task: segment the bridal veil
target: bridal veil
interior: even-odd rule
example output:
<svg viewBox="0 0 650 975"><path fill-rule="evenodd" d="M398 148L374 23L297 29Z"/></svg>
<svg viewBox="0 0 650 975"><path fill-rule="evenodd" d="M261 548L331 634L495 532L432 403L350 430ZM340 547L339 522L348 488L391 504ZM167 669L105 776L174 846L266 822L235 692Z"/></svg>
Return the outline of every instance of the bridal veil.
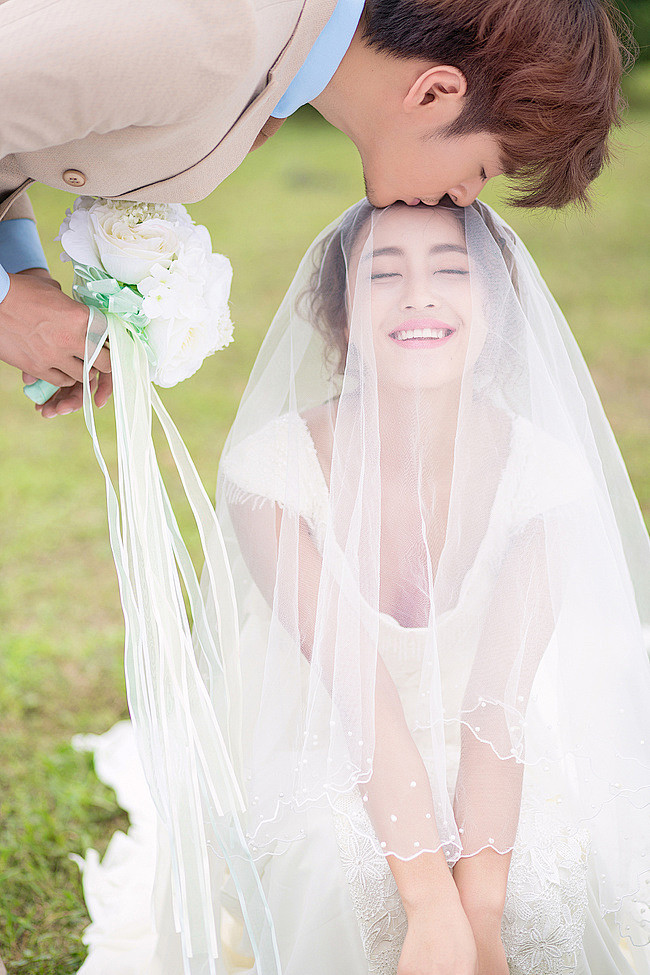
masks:
<svg viewBox="0 0 650 975"><path fill-rule="evenodd" d="M247 840L228 855L231 870L239 859L281 856L290 844L308 842L311 814L358 790L366 815L353 821L361 843L402 860L442 848L450 865L489 846L500 853L513 850L522 803L588 831L590 880L602 913L615 912L621 933L638 946L650 940L650 898L650 670L643 636L650 617L650 552L648 538L622 459L577 345L525 246L491 209L483 205L372 209L364 200L325 230L309 249L264 340L221 459L216 508L228 551L240 621L240 646L231 649L243 681L224 690L223 677L202 661L205 685L217 701L230 701L225 741L233 742L246 808L218 826ZM390 633L400 632L405 649L403 667L389 667L381 651ZM272 922L262 909L245 918L253 943L272 945L262 930ZM205 853L209 861L224 855L215 841Z"/></svg>

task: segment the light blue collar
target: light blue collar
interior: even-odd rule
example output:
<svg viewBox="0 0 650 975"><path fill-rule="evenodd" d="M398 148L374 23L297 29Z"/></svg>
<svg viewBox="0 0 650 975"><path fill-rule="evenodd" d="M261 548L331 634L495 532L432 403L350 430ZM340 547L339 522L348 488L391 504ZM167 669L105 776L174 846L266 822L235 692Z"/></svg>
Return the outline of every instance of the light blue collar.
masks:
<svg viewBox="0 0 650 975"><path fill-rule="evenodd" d="M364 0L339 0L330 18L312 47L305 61L272 113L273 118L286 118L321 93L330 81L346 53L359 22L364 6Z"/></svg>

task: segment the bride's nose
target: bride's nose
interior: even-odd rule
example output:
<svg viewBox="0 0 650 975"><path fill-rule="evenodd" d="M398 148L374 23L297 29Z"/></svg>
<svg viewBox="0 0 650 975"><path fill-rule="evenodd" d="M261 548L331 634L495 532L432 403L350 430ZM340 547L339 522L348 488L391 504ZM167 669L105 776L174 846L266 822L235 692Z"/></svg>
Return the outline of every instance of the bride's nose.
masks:
<svg viewBox="0 0 650 975"><path fill-rule="evenodd" d="M406 282L402 299L402 306L405 311L418 310L422 310L439 307L442 299L438 291L434 286L431 280L425 280L418 282Z"/></svg>

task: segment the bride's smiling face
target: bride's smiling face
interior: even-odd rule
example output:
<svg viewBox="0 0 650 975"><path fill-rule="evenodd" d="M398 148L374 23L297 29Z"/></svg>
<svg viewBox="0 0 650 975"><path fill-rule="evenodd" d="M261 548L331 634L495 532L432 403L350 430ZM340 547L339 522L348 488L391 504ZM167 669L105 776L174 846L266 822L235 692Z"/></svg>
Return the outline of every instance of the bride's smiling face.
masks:
<svg viewBox="0 0 650 975"><path fill-rule="evenodd" d="M432 389L460 382L468 351L472 311L468 258L462 222L457 215L445 209L417 208L398 205L380 213L375 219L371 239L351 258L351 281L356 281L352 301L369 289L374 349L378 379L381 385L412 389ZM351 339L355 342L355 328L362 327L353 310ZM479 350L471 355L475 360Z"/></svg>

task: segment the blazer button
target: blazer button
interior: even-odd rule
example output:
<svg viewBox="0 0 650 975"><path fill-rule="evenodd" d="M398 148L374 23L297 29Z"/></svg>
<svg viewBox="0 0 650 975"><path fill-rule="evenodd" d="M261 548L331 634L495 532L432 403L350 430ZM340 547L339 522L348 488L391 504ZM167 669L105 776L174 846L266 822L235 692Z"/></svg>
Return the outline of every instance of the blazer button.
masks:
<svg viewBox="0 0 650 975"><path fill-rule="evenodd" d="M63 179L66 184L77 187L85 185L86 181L86 177L82 172L72 169L64 171L63 175Z"/></svg>

